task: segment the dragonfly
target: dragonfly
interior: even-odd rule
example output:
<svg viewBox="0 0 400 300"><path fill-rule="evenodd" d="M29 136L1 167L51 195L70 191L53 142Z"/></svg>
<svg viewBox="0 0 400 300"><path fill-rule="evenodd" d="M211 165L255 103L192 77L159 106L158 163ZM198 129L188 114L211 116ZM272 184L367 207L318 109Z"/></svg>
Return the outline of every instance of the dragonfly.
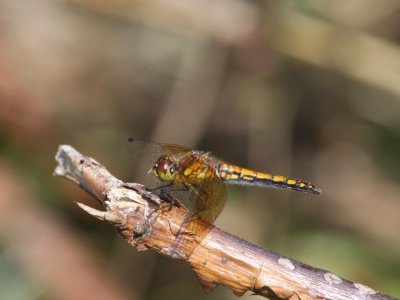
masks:
<svg viewBox="0 0 400 300"><path fill-rule="evenodd" d="M224 208L227 197L226 184L263 187L273 187L315 194L321 194L321 189L311 183L298 179L285 177L280 175L274 175L245 168L223 161L206 152L192 149L178 145L139 140L135 138L128 138L128 147L131 152L147 155L148 154L155 157L149 172L155 175L162 184L156 189L169 194L182 195L182 190L184 196L191 206L192 214L213 224ZM182 199L178 199L180 204Z"/></svg>

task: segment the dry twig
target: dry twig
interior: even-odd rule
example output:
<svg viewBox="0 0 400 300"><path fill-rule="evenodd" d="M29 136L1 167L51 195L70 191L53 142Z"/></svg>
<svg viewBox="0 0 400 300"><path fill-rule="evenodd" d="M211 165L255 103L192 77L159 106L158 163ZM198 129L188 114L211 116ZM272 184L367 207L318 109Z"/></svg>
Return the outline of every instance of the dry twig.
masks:
<svg viewBox="0 0 400 300"><path fill-rule="evenodd" d="M202 220L191 220L181 231L181 225L189 213L184 207L171 206L140 184L122 182L114 177L101 165L93 159L82 155L69 145L61 145L57 153L56 158L58 165L55 171L55 175L65 177L75 182L92 195L105 207L106 211L100 211L79 203L77 204L89 214L113 224L127 241L141 251L151 248L164 255L185 261L190 264L206 291L211 291L216 285L221 284L233 290L235 294L241 295L248 291L273 299L395 299L361 284L351 282L329 272L312 267L259 247L244 240L229 234Z"/></svg>

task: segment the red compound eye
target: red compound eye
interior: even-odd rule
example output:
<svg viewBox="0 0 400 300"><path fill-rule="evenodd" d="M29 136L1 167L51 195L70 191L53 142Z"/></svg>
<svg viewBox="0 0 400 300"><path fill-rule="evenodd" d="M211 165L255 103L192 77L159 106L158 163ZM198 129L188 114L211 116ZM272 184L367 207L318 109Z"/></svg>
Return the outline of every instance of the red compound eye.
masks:
<svg viewBox="0 0 400 300"><path fill-rule="evenodd" d="M162 173L166 173L166 172L168 168L169 162L164 159L160 159L162 160L159 160L155 167L156 172L157 174Z"/></svg>
<svg viewBox="0 0 400 300"><path fill-rule="evenodd" d="M154 170L156 175L161 181L165 181L168 182L173 180L174 178L174 164L172 160L169 156L164 156L160 157L156 164L154 166Z"/></svg>

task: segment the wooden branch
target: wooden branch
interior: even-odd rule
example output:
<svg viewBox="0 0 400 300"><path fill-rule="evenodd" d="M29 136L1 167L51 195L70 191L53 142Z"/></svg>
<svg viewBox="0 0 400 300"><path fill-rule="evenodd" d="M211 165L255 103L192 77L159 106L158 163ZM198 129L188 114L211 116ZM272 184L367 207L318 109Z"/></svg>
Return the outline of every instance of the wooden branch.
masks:
<svg viewBox="0 0 400 300"><path fill-rule="evenodd" d="M123 238L140 251L146 250L150 248L166 256L185 261L190 264L206 291L211 291L216 285L220 284L232 289L236 295L241 295L248 291L273 299L395 299L361 284L351 282L329 272L315 268L285 257L229 234L202 220L193 220L181 226L190 213L185 207L178 205L172 206L157 195L140 184L123 182L115 178L101 165L92 158L84 156L68 145L61 145L56 155L57 167L54 174L68 178L93 195L104 207L106 211L100 211L78 203L83 210L101 220L108 221L116 227Z"/></svg>

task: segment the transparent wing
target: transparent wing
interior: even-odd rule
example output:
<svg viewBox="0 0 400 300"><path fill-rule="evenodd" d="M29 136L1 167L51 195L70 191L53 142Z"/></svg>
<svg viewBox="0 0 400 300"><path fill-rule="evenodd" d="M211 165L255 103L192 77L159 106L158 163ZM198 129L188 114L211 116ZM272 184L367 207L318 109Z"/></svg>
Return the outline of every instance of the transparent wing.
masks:
<svg viewBox="0 0 400 300"><path fill-rule="evenodd" d="M216 176L213 176L208 179L203 180L198 183L186 183L189 188L188 197L190 202L193 206L192 210L195 216L197 216L211 223L215 221L222 211L225 205L227 196L226 187L223 181Z"/></svg>
<svg viewBox="0 0 400 300"><path fill-rule="evenodd" d="M184 206L192 213L192 218L199 217L211 223L215 221L222 211L225 205L227 196L226 186L222 180L215 176L211 177L211 178L195 182L185 179L183 185L177 186L169 186L163 187L163 192L165 192Z"/></svg>
<svg viewBox="0 0 400 300"><path fill-rule="evenodd" d="M164 144L152 141L133 138L129 138L126 143L126 147L128 152L132 157L135 162L139 165L147 168L146 172L156 160L161 156L166 154L172 156L177 159L189 151L191 151L189 148L177 145L169 144Z"/></svg>
<svg viewBox="0 0 400 300"><path fill-rule="evenodd" d="M177 199L181 203L185 205L194 215L213 223L222 211L224 207L227 197L225 184L221 179L217 177L214 169L214 175L208 178L200 180L190 180L186 177L182 177L183 185L176 186L164 187L163 190L167 192ZM177 159L193 150L183 146L172 144L167 144L133 138L127 139L127 147L129 152L142 161L151 161L153 164L162 154L167 154L171 155Z"/></svg>
<svg viewBox="0 0 400 300"><path fill-rule="evenodd" d="M137 139L138 138L128 138L126 144L128 149L131 153L139 155L154 154L171 153L175 153L186 152L191 151L191 149L183 146L173 144L159 143L154 141Z"/></svg>

